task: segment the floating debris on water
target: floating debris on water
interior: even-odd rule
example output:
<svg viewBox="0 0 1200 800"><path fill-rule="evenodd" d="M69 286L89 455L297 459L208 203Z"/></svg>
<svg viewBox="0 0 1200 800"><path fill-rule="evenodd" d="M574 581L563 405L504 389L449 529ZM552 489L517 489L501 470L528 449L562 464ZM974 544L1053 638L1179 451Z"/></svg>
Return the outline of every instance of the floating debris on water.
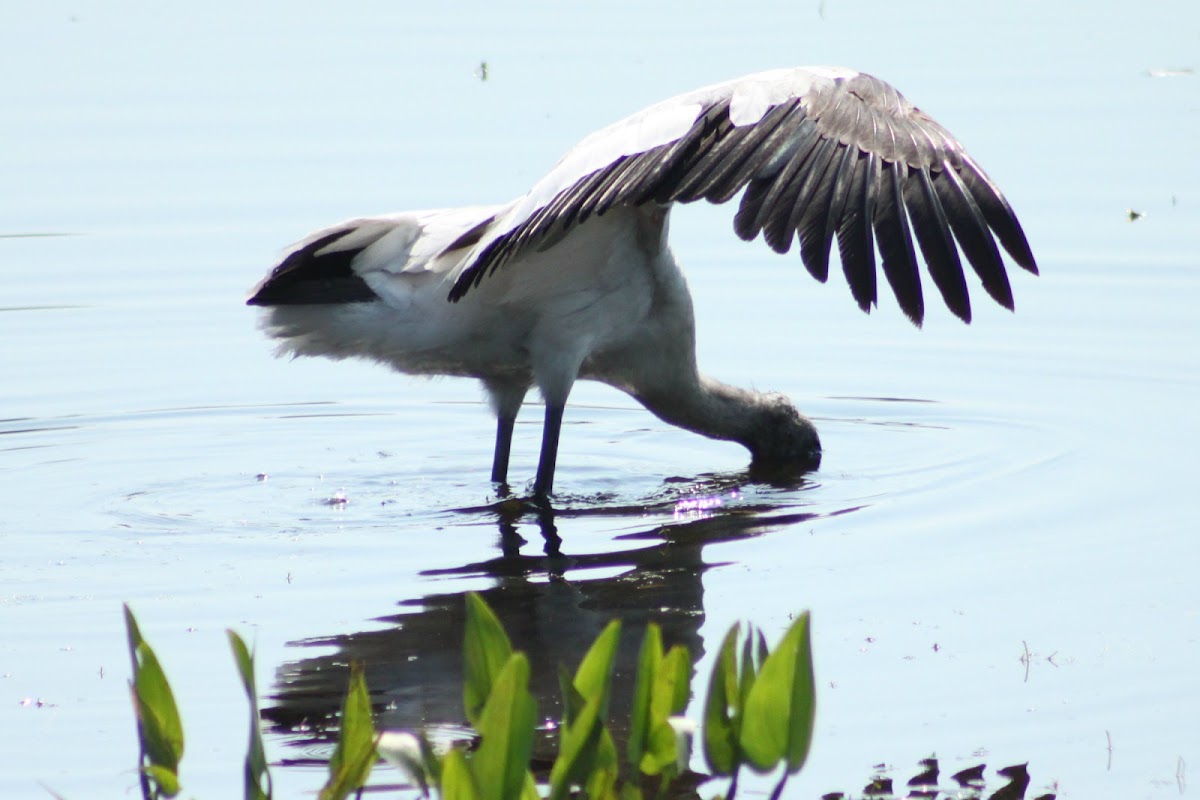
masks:
<svg viewBox="0 0 1200 800"><path fill-rule="evenodd" d="M1150 77L1157 78L1168 78L1190 76L1196 71L1190 67L1182 67L1180 68L1152 68L1146 71Z"/></svg>

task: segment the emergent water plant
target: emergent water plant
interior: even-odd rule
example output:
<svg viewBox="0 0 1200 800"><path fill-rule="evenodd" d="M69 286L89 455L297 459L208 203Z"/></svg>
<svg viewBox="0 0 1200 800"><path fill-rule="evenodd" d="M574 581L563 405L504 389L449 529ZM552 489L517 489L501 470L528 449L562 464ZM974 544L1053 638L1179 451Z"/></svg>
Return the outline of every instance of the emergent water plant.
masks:
<svg viewBox="0 0 1200 800"><path fill-rule="evenodd" d="M425 798L434 793L443 800L531 800L585 797L595 800L643 800L647 795L663 799L688 768L696 722L681 716L691 696L691 661L686 648L678 644L665 651L659 626L648 624L640 648L624 753L620 753L608 726L611 684L621 630L620 620L607 624L572 673L560 665L563 717L557 727L558 753L541 790L529 766L538 728L537 702L529 690L530 664L527 655L514 649L498 618L477 594L466 595L463 710L479 737L474 749L453 747L439 754L421 732L376 732L372 721L370 700L361 665L352 665L348 690L342 707L338 738L320 800L342 800L362 790L379 756L401 769ZM781 774L770 797L778 799L789 777L804 767L816 718L809 613L797 616L773 651L759 629L733 625L718 651L703 708L702 735L704 760L711 775L729 779L725 800L736 797L740 770ZM180 791L179 767L183 753L183 727L170 685L152 648L143 640L133 614L126 605L125 616L133 668L131 685L140 749L139 779L144 800L175 797ZM244 771L246 800L271 800L272 786L260 729L252 652L235 632L228 632L235 661L250 704L250 732Z"/></svg>

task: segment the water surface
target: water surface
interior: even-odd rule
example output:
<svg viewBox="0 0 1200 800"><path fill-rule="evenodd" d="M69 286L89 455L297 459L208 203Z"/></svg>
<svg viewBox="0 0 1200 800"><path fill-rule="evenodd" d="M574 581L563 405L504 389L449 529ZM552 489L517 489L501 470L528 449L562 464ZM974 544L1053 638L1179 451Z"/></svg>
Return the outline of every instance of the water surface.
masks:
<svg viewBox="0 0 1200 800"><path fill-rule="evenodd" d="M184 786L198 798L237 793L245 711L221 631L230 625L255 638L271 730L269 756L303 763L275 770L281 797L316 789L323 742L288 725L330 706L316 668L365 656L390 725L424 722L456 732L455 625L463 591L485 590L544 669L572 655L611 614L658 621L693 650L700 676L728 624L748 617L777 635L797 610L813 609L820 700L816 745L795 795L859 789L876 762L907 776L934 751L944 767L1029 762L1033 795L1056 785L1064 797L1186 795L1186 765L1200 763L1195 463L1200 444L1200 288L1196 76L1152 77L1151 70L1193 68L1200 14L1191 3L894 7L832 3L646 6L618 2L574 12L552 3L417 10L393 2L329 9L44 4L3 14L0 158L0 515L0 795L44 797L39 780L65 796L121 796L134 785L135 742L119 603L130 601L175 684L189 734ZM273 360L241 298L283 245L314 228L355 214L505 200L524 190L582 135L672 93L768 67L847 63L883 76L953 130L1006 191L1025 225L1044 275L1015 275L1016 315L978 302L969 328L937 308L918 332L885 300L872 316L859 314L838 276L819 287L796 262L731 235L731 208L694 208L674 214L672 236L695 293L701 365L725 381L788 393L819 423L827 455L804 483L772 486L748 481L743 451L667 427L617 392L581 384L567 413L555 519L496 511L488 477L493 422L470 382L403 378L365 364ZM518 425L512 479L532 478L541 410L530 405ZM544 556L551 524L561 556Z"/></svg>

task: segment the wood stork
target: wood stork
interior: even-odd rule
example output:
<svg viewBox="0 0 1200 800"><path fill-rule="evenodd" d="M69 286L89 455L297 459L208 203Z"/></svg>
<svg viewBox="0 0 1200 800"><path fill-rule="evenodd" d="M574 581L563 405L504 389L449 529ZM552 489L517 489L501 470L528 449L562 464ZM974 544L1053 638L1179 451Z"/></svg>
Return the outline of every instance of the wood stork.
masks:
<svg viewBox="0 0 1200 800"><path fill-rule="evenodd" d="M833 237L851 293L864 312L877 303L876 246L887 282L905 314L919 326L925 310L916 249L948 308L966 323L971 314L960 249L993 300L1012 310L1012 292L996 239L1018 265L1036 274L1036 263L1018 220L998 188L944 128L876 77L843 68L811 67L765 72L701 89L661 102L585 138L526 194L508 204L410 212L348 220L299 241L252 291L247 304L267 307L261 325L283 354L372 359L404 373L480 378L498 419L491 479L505 484L515 418L529 388L536 384L545 401L544 430L534 492L544 498L552 492L563 410L576 379L598 380L626 392L662 420L708 437L739 442L751 452L752 466L809 470L819 466L821 449L816 429L786 397L731 387L699 373L695 359L692 299L666 239L672 205L702 199L721 204L745 189L732 227L747 241L761 233L768 246L784 254L798 238L801 260L816 279L826 281Z"/></svg>

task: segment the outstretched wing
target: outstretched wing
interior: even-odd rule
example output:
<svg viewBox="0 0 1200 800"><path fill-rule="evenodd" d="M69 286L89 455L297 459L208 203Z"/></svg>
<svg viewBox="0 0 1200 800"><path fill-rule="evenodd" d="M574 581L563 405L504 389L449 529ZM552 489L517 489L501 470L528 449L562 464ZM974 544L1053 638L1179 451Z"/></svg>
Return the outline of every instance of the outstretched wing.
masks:
<svg viewBox="0 0 1200 800"><path fill-rule="evenodd" d="M667 100L586 138L525 196L500 216L477 244L449 295L455 301L520 252L552 243L572 227L615 206L707 200L721 204L745 189L734 223L736 234L749 241L761 232L768 245L784 254L798 237L802 261L817 280L827 280L831 244L836 235L843 270L858 305L865 311L877 302L875 249L877 245L886 277L904 313L919 325L925 310L915 250L919 247L933 280L951 312L969 322L971 311L959 248L994 299L1009 310L1014 302L997 239L1018 265L1036 274L1036 263L1019 222L1004 196L949 132L881 80L862 73L837 68L800 68L758 74Z"/></svg>

